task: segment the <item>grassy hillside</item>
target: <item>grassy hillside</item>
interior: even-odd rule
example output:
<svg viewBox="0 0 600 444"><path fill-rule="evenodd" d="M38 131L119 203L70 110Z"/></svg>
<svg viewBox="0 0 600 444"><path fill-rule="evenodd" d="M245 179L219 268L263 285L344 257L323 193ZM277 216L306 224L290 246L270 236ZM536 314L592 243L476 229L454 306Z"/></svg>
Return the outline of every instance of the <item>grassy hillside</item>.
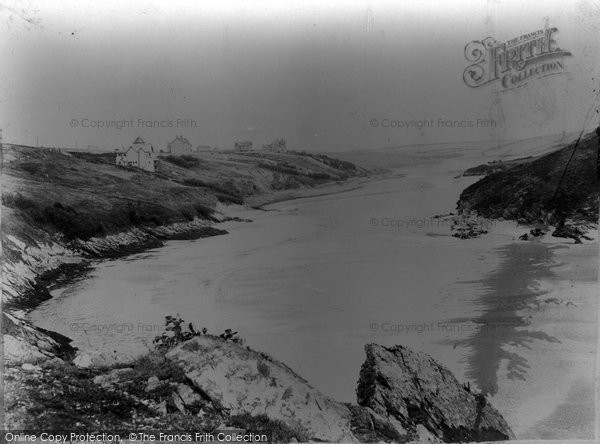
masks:
<svg viewBox="0 0 600 444"><path fill-rule="evenodd" d="M581 139L570 162L575 142L529 162L517 164L503 171L490 174L466 189L461 193L458 205L459 210L475 210L479 215L490 218L502 218L516 220L523 223L534 223L542 221L557 225L570 221L584 223L596 223L598 219L598 204L599 192L597 170L598 137L593 132ZM565 173L559 188L563 172Z"/></svg>
<svg viewBox="0 0 600 444"><path fill-rule="evenodd" d="M485 164L478 165L474 167L468 168L463 174L464 177L471 176L483 176L505 171L514 167L520 164L530 162L536 159L532 156L511 160L504 162L500 160L492 161Z"/></svg>
<svg viewBox="0 0 600 444"><path fill-rule="evenodd" d="M115 155L111 153L97 154L50 150L6 144L3 148L3 184L2 199L5 234L20 234L10 232L22 225L38 228L50 234L61 234L66 240L83 239L115 233L137 226L154 226L193 220L197 217L211 221L217 202L242 204L246 197L291 188L310 187L334 180L343 180L358 173L356 166L303 155L264 153L202 153L190 155L162 157L155 173L114 165Z"/></svg>

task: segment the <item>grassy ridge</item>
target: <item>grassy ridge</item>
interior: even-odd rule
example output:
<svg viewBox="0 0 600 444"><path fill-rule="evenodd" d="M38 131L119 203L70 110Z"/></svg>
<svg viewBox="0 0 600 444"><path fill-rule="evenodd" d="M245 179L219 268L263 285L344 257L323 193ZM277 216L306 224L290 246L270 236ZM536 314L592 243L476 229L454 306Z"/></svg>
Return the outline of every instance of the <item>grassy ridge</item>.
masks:
<svg viewBox="0 0 600 444"><path fill-rule="evenodd" d="M198 154L160 158L155 173L114 165L114 153L97 154L69 152L10 145L3 147L3 183L2 205L11 211L5 212L5 218L15 217L21 224L51 233L60 233L66 240L85 239L121 232L133 227L155 226L188 221L198 218L213 221L217 202L242 204L247 196L266 193L284 188L310 187L327 181L344 179L350 176L347 169L337 170L332 162L323 163L298 155L284 154L250 153L243 155L238 153ZM20 224L8 224L9 229ZM13 234L20 239L19 232Z"/></svg>
<svg viewBox="0 0 600 444"><path fill-rule="evenodd" d="M591 133L581 139L570 162L575 142L533 161L516 165L507 170L490 174L467 188L461 193L458 203L459 210L475 210L479 215L490 218L500 218L516 220L522 223L534 223L542 221L547 223L559 225L568 220L585 223L598 223L598 205L599 191L597 171L598 135ZM560 184L563 172L566 174Z"/></svg>

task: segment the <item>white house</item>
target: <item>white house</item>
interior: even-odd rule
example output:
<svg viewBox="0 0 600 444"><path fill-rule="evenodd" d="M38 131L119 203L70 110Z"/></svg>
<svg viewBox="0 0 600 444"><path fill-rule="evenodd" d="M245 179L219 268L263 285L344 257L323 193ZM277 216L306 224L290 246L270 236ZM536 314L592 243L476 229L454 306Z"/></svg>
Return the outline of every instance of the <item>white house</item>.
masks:
<svg viewBox="0 0 600 444"><path fill-rule="evenodd" d="M137 137L131 146L124 152L116 154L116 164L123 166L130 166L153 172L155 171L157 161L155 156L154 149L152 145L143 141L142 137Z"/></svg>

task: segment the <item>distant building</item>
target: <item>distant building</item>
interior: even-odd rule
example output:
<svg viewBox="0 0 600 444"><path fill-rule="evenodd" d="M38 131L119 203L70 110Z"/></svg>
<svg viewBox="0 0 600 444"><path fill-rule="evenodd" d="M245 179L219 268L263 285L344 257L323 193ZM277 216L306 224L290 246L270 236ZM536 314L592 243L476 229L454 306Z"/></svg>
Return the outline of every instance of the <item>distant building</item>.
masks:
<svg viewBox="0 0 600 444"><path fill-rule="evenodd" d="M207 145L199 145L195 148L195 152L201 152L208 151L212 151L213 149L211 146Z"/></svg>
<svg viewBox="0 0 600 444"><path fill-rule="evenodd" d="M236 142L234 145L234 149L237 151L251 151L253 148L253 143L250 141L245 141L243 142Z"/></svg>
<svg viewBox="0 0 600 444"><path fill-rule="evenodd" d="M156 159L153 146L150 144L145 142L141 137L137 137L131 146L127 150L116 155L116 164L123 166L130 166L139 168L148 171L154 172L156 167Z"/></svg>
<svg viewBox="0 0 600 444"><path fill-rule="evenodd" d="M287 152L287 150L286 141L282 138L278 139L276 139L271 143L267 145L263 145L263 149L274 152L278 152L280 153Z"/></svg>
<svg viewBox="0 0 600 444"><path fill-rule="evenodd" d="M162 152L169 154L175 155L188 154L192 152L192 145L188 139L180 135L177 135L174 140L168 143L166 149Z"/></svg>

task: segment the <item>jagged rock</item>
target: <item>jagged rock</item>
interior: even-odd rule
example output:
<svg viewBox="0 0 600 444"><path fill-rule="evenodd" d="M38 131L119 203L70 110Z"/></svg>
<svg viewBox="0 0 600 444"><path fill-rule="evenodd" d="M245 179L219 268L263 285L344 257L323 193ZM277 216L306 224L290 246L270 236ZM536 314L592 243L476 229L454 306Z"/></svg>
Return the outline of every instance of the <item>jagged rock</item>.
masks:
<svg viewBox="0 0 600 444"><path fill-rule="evenodd" d="M179 395L175 392L173 392L171 396L174 404L177 409L182 413L188 413L188 411L185 405Z"/></svg>
<svg viewBox="0 0 600 444"><path fill-rule="evenodd" d="M517 239L522 240L529 240L529 235L526 233L525 233L518 237L520 238Z"/></svg>
<svg viewBox="0 0 600 444"><path fill-rule="evenodd" d="M48 356L42 353L38 348L24 340L15 337L11 335L4 335L3 337L4 359L9 362L13 363L30 362L38 362L49 358Z"/></svg>
<svg viewBox="0 0 600 444"><path fill-rule="evenodd" d="M264 414L272 420L279 420L293 427L299 427L305 430L310 439L333 442L357 441L351 430L351 413L348 407L323 395L285 365L262 354L228 341L208 336L199 336L188 341L169 352L166 356L183 368L187 377L202 394L211 401L213 408L233 415L247 413L253 415Z"/></svg>
<svg viewBox="0 0 600 444"><path fill-rule="evenodd" d="M583 230L576 226L571 225L567 224L561 224L550 234L554 237L565 238L570 238L574 240L576 244L582 243L581 240L581 236L589 240L590 238L585 236L585 234Z"/></svg>
<svg viewBox="0 0 600 444"><path fill-rule="evenodd" d="M421 444L438 444L442 442L442 441L430 432L426 427L421 424L417 424L416 429L416 438L413 442Z"/></svg>
<svg viewBox="0 0 600 444"><path fill-rule="evenodd" d="M199 394L195 392L193 388L185 384L179 383L176 388L176 390L173 394L173 401L177 408L183 413L187 412L196 413L203 401L203 399Z"/></svg>
<svg viewBox="0 0 600 444"><path fill-rule="evenodd" d="M74 354L74 349L68 344L72 341L63 335L33 326L29 322L9 313L1 313L2 322L1 323L4 342L4 360L10 363L17 364L27 362L34 363L50 359L55 356L70 357Z"/></svg>
<svg viewBox="0 0 600 444"><path fill-rule="evenodd" d="M412 351L399 345L389 348L374 344L368 344L365 348L367 357L361 368L357 392L357 400L359 405L373 409L379 415L396 418L406 429L417 435L417 425L422 425L436 437L446 442L496 440L512 439L514 435L505 420L489 403L484 396L471 393L460 384L451 372L428 355Z"/></svg>
<svg viewBox="0 0 600 444"><path fill-rule="evenodd" d="M488 233L488 229L492 222L485 218L470 214L462 214L451 217L452 223L451 230L452 236L463 239L467 239L479 237L480 235Z"/></svg>
<svg viewBox="0 0 600 444"><path fill-rule="evenodd" d="M409 433L402 425L399 421L392 417L385 417L374 412L371 408L353 405L348 405L352 414L351 427L353 433L360 442L376 442L380 441L389 442L403 442L408 441Z"/></svg>
<svg viewBox="0 0 600 444"><path fill-rule="evenodd" d="M537 237L541 236L545 234L545 231L539 228L535 228L530 230L530 235L536 237Z"/></svg>
<svg viewBox="0 0 600 444"><path fill-rule="evenodd" d="M93 380L94 383L102 386L103 387L109 387L112 385L116 385L120 383L129 376L133 374L133 368L122 368L120 369L115 369L108 373L96 376Z"/></svg>
<svg viewBox="0 0 600 444"><path fill-rule="evenodd" d="M153 377L148 378L147 384L145 388L145 392L151 392L157 389L162 385L161 382L158 377L154 376L151 376Z"/></svg>
<svg viewBox="0 0 600 444"><path fill-rule="evenodd" d="M159 413L160 414L164 416L167 415L168 411L167 410L167 402L168 401L164 400L157 406L157 410Z"/></svg>

